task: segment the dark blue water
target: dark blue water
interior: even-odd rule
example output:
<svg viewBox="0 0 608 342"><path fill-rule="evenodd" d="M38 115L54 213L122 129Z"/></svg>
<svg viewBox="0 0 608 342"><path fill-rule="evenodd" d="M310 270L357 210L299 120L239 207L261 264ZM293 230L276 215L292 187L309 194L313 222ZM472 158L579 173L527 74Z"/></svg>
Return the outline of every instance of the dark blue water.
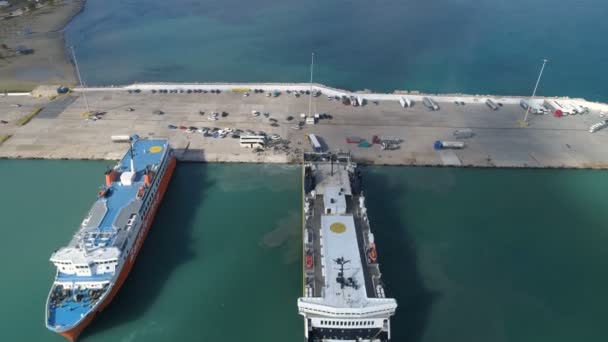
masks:
<svg viewBox="0 0 608 342"><path fill-rule="evenodd" d="M308 82L311 51L316 53L315 79L319 82L342 88L387 91L398 89L420 90L432 92L452 92L514 94L531 94L543 58L550 59L538 91L539 95L565 95L608 101L604 86L608 80L608 49L605 38L608 34L608 1L592 0L563 0L558 2L546 0L386 0L379 2L364 0L309 1L275 0L246 1L242 0L88 0L85 11L67 27L67 43L75 45L84 78L89 85L103 85L150 81Z"/></svg>

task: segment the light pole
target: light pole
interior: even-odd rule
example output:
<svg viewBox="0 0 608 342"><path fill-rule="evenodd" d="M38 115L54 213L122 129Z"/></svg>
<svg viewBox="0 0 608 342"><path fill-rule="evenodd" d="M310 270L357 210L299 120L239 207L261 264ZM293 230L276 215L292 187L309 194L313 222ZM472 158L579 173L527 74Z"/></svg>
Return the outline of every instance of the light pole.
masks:
<svg viewBox="0 0 608 342"><path fill-rule="evenodd" d="M531 100L535 97L536 92L543 73L545 66L548 61L547 59L543 59L543 63L538 76L532 95ZM523 127L528 125L527 120L528 115L530 111L530 103L529 103L522 123Z"/></svg>
<svg viewBox="0 0 608 342"><path fill-rule="evenodd" d="M310 91L309 100L309 109L308 114L310 118L311 115L312 97L312 85L313 79L314 61L314 51L311 56L310 78L310 88L309 93Z"/></svg>
<svg viewBox="0 0 608 342"><path fill-rule="evenodd" d="M70 45L70 48L72 52L73 57L76 71L79 82L81 86L83 89L84 88L84 84L83 84L76 57L74 47ZM86 95L86 91L83 90L83 97L88 115L90 114L90 110L88 101Z"/></svg>

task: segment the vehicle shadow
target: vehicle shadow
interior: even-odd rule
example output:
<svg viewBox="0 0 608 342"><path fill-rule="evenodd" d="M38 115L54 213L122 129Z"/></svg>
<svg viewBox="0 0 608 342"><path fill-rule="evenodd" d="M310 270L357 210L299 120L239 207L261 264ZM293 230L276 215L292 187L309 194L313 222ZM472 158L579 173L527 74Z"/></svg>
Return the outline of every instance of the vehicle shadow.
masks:
<svg viewBox="0 0 608 342"><path fill-rule="evenodd" d="M408 230L407 217L410 213L394 199L403 198L407 189L404 184L390 184L379 174L371 173L364 166L363 170L363 187L369 214L371 227L378 250L378 257L387 296L397 299L398 307L395 315L391 320L391 340L403 342L419 342L424 335L431 312L433 302L438 299L440 294L425 287L424 281L418 267L418 257L414 240ZM391 198L386 198L389 193Z"/></svg>
<svg viewBox="0 0 608 342"><path fill-rule="evenodd" d="M195 252L191 245L194 215L205 198L205 190L211 186L210 181L206 176L207 168L204 164L192 163L178 163L167 191L157 213L149 233L130 274L113 301L103 312L99 313L89 328L84 331L82 337L85 338L134 320L142 316L161 294L166 281L170 278L173 271L194 258ZM180 151L176 151L178 156Z"/></svg>

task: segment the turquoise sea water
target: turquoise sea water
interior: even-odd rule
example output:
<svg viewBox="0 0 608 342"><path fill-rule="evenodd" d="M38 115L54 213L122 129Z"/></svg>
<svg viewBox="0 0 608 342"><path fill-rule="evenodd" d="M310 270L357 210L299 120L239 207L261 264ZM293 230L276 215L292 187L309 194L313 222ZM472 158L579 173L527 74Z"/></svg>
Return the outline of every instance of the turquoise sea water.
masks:
<svg viewBox="0 0 608 342"><path fill-rule="evenodd" d="M577 96L606 101L605 85L608 81L608 50L605 40L608 30L608 2L597 0L565 0L557 2L548 0L407 0L387 0L380 2L361 0L308 1L280 0L245 1L238 0L87 0L86 9L67 28L67 42L75 46L84 79L91 85L105 85L147 81L308 82L311 51L316 53L315 80L330 85L350 89L369 89L387 91L402 89L447 92L510 94L531 94L543 58L550 59L537 94Z"/></svg>
<svg viewBox="0 0 608 342"><path fill-rule="evenodd" d="M301 248L299 170L293 167L268 167L260 165L222 165L180 164L133 270L125 284L113 302L84 333L82 341L241 341L255 335L255 340L296 341L302 335L302 323L297 314L296 299L301 292ZM69 241L95 197L97 189L103 180L104 162L80 162L0 161L0 177L9 177L14 180L6 185L0 198L2 243L0 250L0 268L4 271L0 288L0 326L3 332L2 341L61 341L65 339L48 331L44 326L44 304L55 272L48 259L53 251ZM274 183L262 182L266 178L274 179Z"/></svg>
<svg viewBox="0 0 608 342"><path fill-rule="evenodd" d="M605 319L608 315L608 276L606 269L608 233L602 202L608 189L605 171L503 170L389 167L366 167L363 173L368 206L388 293L399 301L398 313L392 321L394 342L538 341L542 342L605 341L608 337ZM301 217L300 168L295 166L265 165L180 164L133 270L120 293L84 334L82 341L302 341L303 325L297 313L296 298L301 294ZM103 178L105 162L42 161L0 161L0 178L5 180L0 198L0 267L3 276L0 285L0 327L5 341L63 341L44 327L44 302L55 271L47 260L53 250L68 242L96 195Z"/></svg>

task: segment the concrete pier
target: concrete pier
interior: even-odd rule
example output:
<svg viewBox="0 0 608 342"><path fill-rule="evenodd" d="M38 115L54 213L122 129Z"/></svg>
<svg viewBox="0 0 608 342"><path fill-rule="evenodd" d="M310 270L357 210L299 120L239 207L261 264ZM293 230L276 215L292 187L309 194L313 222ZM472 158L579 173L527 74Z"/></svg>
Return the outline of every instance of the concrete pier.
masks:
<svg viewBox="0 0 608 342"><path fill-rule="evenodd" d="M310 90L309 84L138 84L122 87L77 89L72 94L58 97L53 100L23 96L0 97L0 118L9 122L0 126L0 136L7 134L12 136L0 145L0 158L69 159L117 159L125 153L126 145L111 142L110 135L138 134L142 137L167 137L175 148L179 159L186 161L225 162L298 162L302 151L312 151L305 135L313 133L320 137L329 149L351 151L355 160L376 164L452 166L608 168L608 129L591 134L587 131L591 125L600 121L608 108L605 104L588 102L582 99L565 99L589 108L591 112L558 118L548 115L529 115L529 128L521 128L518 122L526 113L519 105L521 98L494 96L354 93L313 84L313 88L323 94L313 98L312 113L327 113L333 117L297 130L291 128L300 120L300 113L308 113L308 95L295 96L285 91ZM229 137L217 139L177 129L169 129L167 125L228 128L258 131L279 135L290 142L287 152L269 149L261 153L239 147L239 140ZM381 150L377 144L367 148L345 142L349 136L362 137L371 143L373 136L397 137L403 140L398 150ZM465 128L472 129L473 137L464 140L465 148L458 150L433 150L435 140L456 140L452 131ZM365 106L344 106L339 100L328 100L328 96L356 95L365 99ZM86 109L83 93L85 92L91 110L105 113L95 122L82 116ZM39 114L24 126L16 126L17 119L37 108L42 108ZM421 103L424 96L431 96L441 109L432 112ZM415 103L412 108L403 108L399 102L400 96L406 96ZM220 89L221 93L187 93L188 89ZM212 112L229 113L216 122L206 119ZM254 93L254 89L282 92L278 97L267 97L265 93ZM484 102L489 98L502 106L497 110L492 110ZM176 89L177 93L152 93L152 89ZM251 111L268 112L269 117L251 115ZM270 118L277 120L278 127L272 127ZM456 105L454 101L463 101L465 105ZM249 88L249 97L242 94Z"/></svg>

